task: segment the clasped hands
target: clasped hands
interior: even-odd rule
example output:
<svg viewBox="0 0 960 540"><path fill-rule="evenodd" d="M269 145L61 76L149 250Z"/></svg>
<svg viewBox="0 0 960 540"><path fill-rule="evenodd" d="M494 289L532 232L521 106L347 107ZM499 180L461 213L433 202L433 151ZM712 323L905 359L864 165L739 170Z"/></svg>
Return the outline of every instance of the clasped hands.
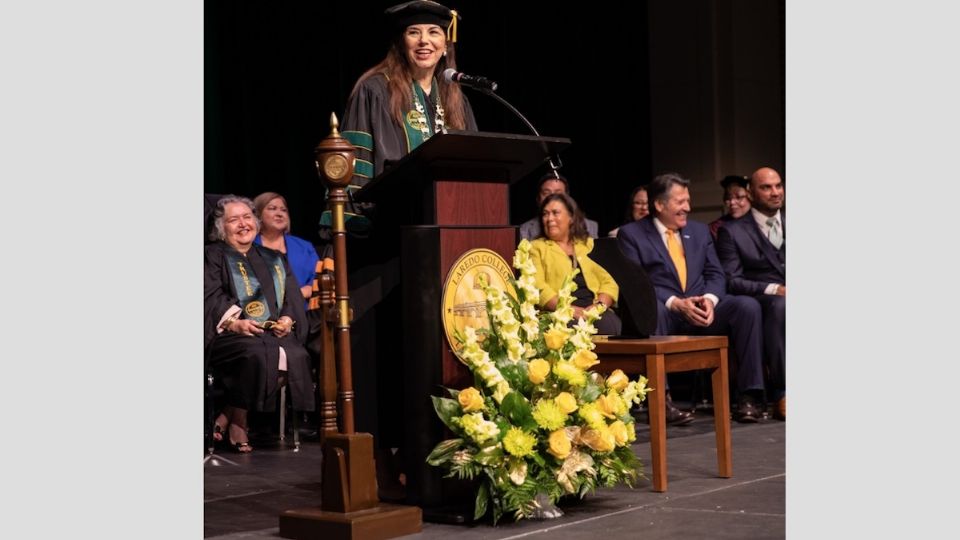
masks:
<svg viewBox="0 0 960 540"><path fill-rule="evenodd" d="M240 319L233 322L229 329L234 332L250 336L262 334L266 330L271 331L277 338L281 338L287 335L291 332L294 322L289 316L282 316L276 321L266 321L262 324L252 319Z"/></svg>
<svg viewBox="0 0 960 540"><path fill-rule="evenodd" d="M714 319L714 305L711 299L704 296L693 296L686 298L675 298L671 305L671 309L678 312L691 324L695 326L706 327L711 325Z"/></svg>

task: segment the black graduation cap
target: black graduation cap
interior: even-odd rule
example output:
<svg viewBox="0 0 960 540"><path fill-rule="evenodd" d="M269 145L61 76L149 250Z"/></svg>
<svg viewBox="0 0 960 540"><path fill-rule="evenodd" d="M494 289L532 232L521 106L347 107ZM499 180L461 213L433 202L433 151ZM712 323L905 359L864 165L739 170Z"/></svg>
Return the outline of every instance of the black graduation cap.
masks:
<svg viewBox="0 0 960 540"><path fill-rule="evenodd" d="M428 0L413 0L389 7L384 12L392 27L396 29L402 29L415 24L434 24L447 29L447 37L449 41L456 42L456 21L461 18L458 13L436 2Z"/></svg>
<svg viewBox="0 0 960 540"><path fill-rule="evenodd" d="M728 175L723 178L720 182L721 186L726 189L732 184L736 184L744 188L747 188L749 184L749 178L745 176L733 175Z"/></svg>

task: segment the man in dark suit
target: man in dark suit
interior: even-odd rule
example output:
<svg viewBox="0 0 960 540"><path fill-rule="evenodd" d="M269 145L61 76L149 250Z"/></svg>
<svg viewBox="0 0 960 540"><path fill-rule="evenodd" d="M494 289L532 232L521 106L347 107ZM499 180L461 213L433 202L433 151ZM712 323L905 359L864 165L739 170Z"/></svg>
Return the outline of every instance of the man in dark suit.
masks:
<svg viewBox="0 0 960 540"><path fill-rule="evenodd" d="M739 359L735 376L739 399L736 419L741 422L756 422L760 415L756 405L763 392L761 314L760 304L752 297L727 294L724 273L715 251L712 237L706 224L686 219L690 209L689 181L674 172L657 176L647 187L651 214L641 220L621 226L618 241L625 256L635 260L643 266L654 286L658 308L657 335L727 335Z"/></svg>
<svg viewBox="0 0 960 540"><path fill-rule="evenodd" d="M764 351L769 373L769 396L775 404L774 416L785 421L785 305L786 301L785 270L786 253L785 236L784 188L779 174L773 168L759 168L751 177L747 192L752 204L751 211L739 219L728 222L720 230L717 242L717 251L727 279L729 293L749 295L757 299L763 310Z"/></svg>

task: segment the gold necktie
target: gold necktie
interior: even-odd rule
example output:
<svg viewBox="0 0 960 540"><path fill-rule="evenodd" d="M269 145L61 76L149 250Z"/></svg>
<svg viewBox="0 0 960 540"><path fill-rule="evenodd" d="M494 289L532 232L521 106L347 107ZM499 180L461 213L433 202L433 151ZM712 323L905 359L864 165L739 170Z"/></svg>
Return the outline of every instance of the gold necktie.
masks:
<svg viewBox="0 0 960 540"><path fill-rule="evenodd" d="M684 256L683 247L677 239L673 230L667 229L667 245L668 251L675 266L678 274L682 290L685 291L686 285L686 265Z"/></svg>

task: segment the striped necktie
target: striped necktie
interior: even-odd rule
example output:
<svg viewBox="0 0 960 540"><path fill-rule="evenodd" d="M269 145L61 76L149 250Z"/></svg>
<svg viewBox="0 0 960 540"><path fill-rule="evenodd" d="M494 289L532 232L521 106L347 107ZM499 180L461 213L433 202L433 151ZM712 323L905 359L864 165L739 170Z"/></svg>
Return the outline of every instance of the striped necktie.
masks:
<svg viewBox="0 0 960 540"><path fill-rule="evenodd" d="M677 271L680 282L681 289L685 291L686 287L686 281L687 273L685 259L682 244L677 240L675 231L667 229L667 245L668 251Z"/></svg>

